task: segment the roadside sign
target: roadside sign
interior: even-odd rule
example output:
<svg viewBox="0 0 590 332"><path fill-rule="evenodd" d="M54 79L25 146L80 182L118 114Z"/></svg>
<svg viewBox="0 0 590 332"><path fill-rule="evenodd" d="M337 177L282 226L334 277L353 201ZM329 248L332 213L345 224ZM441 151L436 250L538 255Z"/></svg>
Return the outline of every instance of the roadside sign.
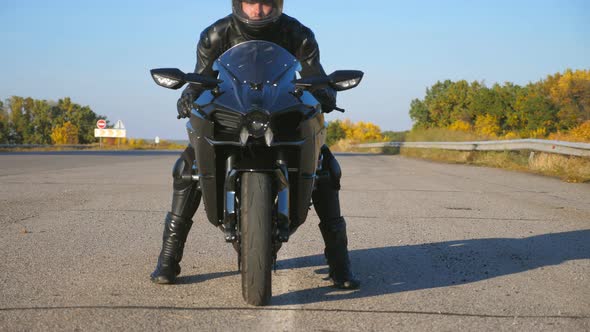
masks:
<svg viewBox="0 0 590 332"><path fill-rule="evenodd" d="M116 129L125 129L125 127L122 121L120 120L118 120L115 124L113 128Z"/></svg>
<svg viewBox="0 0 590 332"><path fill-rule="evenodd" d="M102 119L101 119L97 121L97 127L98 129L102 129L106 128L107 123L106 120Z"/></svg>
<svg viewBox="0 0 590 332"><path fill-rule="evenodd" d="M155 140L155 144L159 144L160 143L160 139L159 136L156 136L154 142Z"/></svg>
<svg viewBox="0 0 590 332"><path fill-rule="evenodd" d="M119 138L125 138L126 136L126 130L124 129L95 129L95 137Z"/></svg>

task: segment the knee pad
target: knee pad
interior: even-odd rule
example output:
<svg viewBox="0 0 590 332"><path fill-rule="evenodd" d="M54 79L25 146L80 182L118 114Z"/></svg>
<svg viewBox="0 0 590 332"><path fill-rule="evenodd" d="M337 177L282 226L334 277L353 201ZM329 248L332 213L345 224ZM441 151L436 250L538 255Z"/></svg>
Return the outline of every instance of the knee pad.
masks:
<svg viewBox="0 0 590 332"><path fill-rule="evenodd" d="M332 183L332 187L337 190L340 190L340 182L342 175L341 167L340 166L337 160L333 157L330 161L329 165L330 177Z"/></svg>
<svg viewBox="0 0 590 332"><path fill-rule="evenodd" d="M340 190L340 182L342 175L342 171L340 165L327 146L324 145L321 150L323 158L323 166L322 164L323 169L328 171L330 175L329 180L330 178L330 186L336 190Z"/></svg>
<svg viewBox="0 0 590 332"><path fill-rule="evenodd" d="M174 190L183 190L187 188L194 183L192 179L190 179L190 175L194 175L193 174L192 164L188 162L185 158L181 157L176 162L174 165L172 174L173 178L174 186Z"/></svg>

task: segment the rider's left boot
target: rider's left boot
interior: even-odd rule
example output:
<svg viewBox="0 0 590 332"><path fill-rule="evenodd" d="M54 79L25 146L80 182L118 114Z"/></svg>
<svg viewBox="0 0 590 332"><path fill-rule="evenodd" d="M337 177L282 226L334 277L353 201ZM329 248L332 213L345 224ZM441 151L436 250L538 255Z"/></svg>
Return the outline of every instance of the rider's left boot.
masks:
<svg viewBox="0 0 590 332"><path fill-rule="evenodd" d="M348 243L346 228L346 224L344 218L340 217L333 220L321 221L319 227L325 243L325 254L329 267L329 275L335 288L351 290L360 288L360 281L353 276L347 247Z"/></svg>

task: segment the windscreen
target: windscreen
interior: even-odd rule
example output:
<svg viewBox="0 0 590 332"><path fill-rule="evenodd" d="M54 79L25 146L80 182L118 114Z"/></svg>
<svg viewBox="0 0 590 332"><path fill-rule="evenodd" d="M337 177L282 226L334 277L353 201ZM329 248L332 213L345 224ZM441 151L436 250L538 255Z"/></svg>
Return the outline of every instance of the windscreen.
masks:
<svg viewBox="0 0 590 332"><path fill-rule="evenodd" d="M284 74L294 66L299 67L298 62L295 57L283 48L271 42L259 41L250 41L238 45L228 50L218 59L217 66L221 66L228 70L236 79L243 82L270 83L275 83Z"/></svg>
<svg viewBox="0 0 590 332"><path fill-rule="evenodd" d="M301 66L297 59L285 49L274 43L263 41L249 41L235 46L224 53L215 63L213 69L219 72L219 78L224 82L219 86L223 94L216 102L232 109L246 113L256 108L261 108L272 113L286 108L293 105L298 100L290 94L294 89L293 81Z"/></svg>

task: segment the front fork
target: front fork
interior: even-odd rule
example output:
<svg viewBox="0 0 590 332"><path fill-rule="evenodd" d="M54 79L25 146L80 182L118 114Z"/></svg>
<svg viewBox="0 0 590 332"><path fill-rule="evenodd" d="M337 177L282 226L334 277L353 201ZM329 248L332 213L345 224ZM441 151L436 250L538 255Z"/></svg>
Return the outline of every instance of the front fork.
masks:
<svg viewBox="0 0 590 332"><path fill-rule="evenodd" d="M278 167L275 171L275 175L277 180L277 192L278 190L277 199L277 241L280 243L288 242L290 234L290 222L289 218L290 214L289 207L290 209L290 191L288 173L288 168L286 162L280 160L276 162Z"/></svg>
<svg viewBox="0 0 590 332"><path fill-rule="evenodd" d="M224 218L221 227L224 233L225 242L232 243L238 254L238 270L241 270L240 234L239 211L239 196L237 196L239 175L244 172L253 171L263 171L261 170L240 170L236 169L236 159L233 155L226 158L226 176L224 186ZM273 263L276 271L276 266L277 254L283 243L288 242L290 234L289 226L290 222L289 217L290 197L288 173L288 167L286 162L279 159L274 170L264 170L264 171L273 173L275 177L275 187L277 191L275 210L273 221L274 221L272 238L273 248Z"/></svg>
<svg viewBox="0 0 590 332"><path fill-rule="evenodd" d="M239 242L239 221L238 208L239 202L237 194L239 175L243 172L252 171L250 170L239 170L235 168L236 160L235 156L229 156L226 161L226 175L224 187L224 218L222 223L222 227L226 242L231 243ZM289 226L290 222L289 218L290 212L290 197L288 173L288 168L286 162L278 159L276 168L272 172L275 177L275 183L277 192L276 201L276 214L274 220L276 223L276 231L273 235L273 243L281 243L288 242L290 234ZM272 170L263 170L270 173Z"/></svg>

